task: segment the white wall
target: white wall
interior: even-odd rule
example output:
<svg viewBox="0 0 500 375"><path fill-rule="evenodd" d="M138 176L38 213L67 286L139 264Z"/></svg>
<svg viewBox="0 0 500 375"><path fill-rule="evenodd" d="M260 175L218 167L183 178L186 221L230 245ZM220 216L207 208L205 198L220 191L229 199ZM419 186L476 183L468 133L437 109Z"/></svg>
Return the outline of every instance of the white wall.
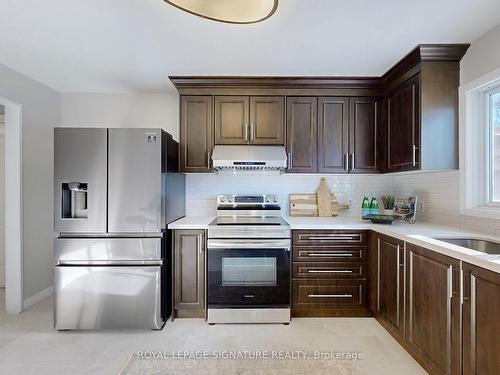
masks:
<svg viewBox="0 0 500 375"><path fill-rule="evenodd" d="M0 287L5 287L5 121L5 108L0 104Z"/></svg>
<svg viewBox="0 0 500 375"><path fill-rule="evenodd" d="M22 194L23 204L23 292L24 299L28 298L52 285L52 271L53 255L52 226L53 146L53 133L52 128L60 122L60 97L58 92L15 71L5 66L0 64L0 96L9 99L22 105L22 170L23 190Z"/></svg>
<svg viewBox="0 0 500 375"><path fill-rule="evenodd" d="M162 128L171 134L175 139L179 141L179 96L176 90L170 92L154 94L125 94L75 93L61 93L61 126L120 127L135 127Z"/></svg>
<svg viewBox="0 0 500 375"><path fill-rule="evenodd" d="M500 24L497 27L491 30L472 43L466 54L461 62L461 85L465 84L483 75L500 67Z"/></svg>

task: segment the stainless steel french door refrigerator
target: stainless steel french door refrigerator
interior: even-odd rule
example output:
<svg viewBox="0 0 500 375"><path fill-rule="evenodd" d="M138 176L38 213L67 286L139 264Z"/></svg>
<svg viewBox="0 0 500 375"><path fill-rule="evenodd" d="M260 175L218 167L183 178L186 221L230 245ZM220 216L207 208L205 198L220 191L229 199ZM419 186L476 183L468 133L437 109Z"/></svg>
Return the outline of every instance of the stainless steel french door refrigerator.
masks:
<svg viewBox="0 0 500 375"><path fill-rule="evenodd" d="M185 178L178 170L178 145L169 134L159 129L54 128L54 226L56 234L55 245L54 290L54 323L57 330L78 329L138 328L161 329L171 310L171 241L166 225L185 214Z"/></svg>

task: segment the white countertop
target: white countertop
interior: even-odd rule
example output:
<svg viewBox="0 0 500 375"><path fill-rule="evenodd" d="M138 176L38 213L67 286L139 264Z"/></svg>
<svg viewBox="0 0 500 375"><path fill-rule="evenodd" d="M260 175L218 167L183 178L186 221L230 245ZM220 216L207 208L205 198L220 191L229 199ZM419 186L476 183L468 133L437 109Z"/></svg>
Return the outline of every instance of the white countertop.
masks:
<svg viewBox="0 0 500 375"><path fill-rule="evenodd" d="M209 223L215 219L215 216L187 216L172 223L168 224L168 229L208 229Z"/></svg>
<svg viewBox="0 0 500 375"><path fill-rule="evenodd" d="M500 255L490 255L433 239L432 237L470 236L499 241L499 238L475 232L466 231L455 227L449 227L431 223L418 223L414 224L396 223L389 225L373 224L354 217L346 216L341 216L329 218L317 217L293 217L287 216L283 218L289 223L291 230L328 230L337 229L370 230L397 238L403 241L427 248L436 252L485 268L500 273ZM208 229L208 224L216 217L212 216L188 216L168 225L168 229Z"/></svg>

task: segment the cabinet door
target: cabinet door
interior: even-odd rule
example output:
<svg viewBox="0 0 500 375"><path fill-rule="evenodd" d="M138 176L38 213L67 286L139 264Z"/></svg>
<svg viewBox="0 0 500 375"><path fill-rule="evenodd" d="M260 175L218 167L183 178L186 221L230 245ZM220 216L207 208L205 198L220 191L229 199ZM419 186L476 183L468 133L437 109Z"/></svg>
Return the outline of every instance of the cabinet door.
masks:
<svg viewBox="0 0 500 375"><path fill-rule="evenodd" d="M411 244L407 244L407 272L406 343L409 351L422 365L430 374L461 374L461 346L460 341L461 335L459 283L460 261Z"/></svg>
<svg viewBox="0 0 500 375"><path fill-rule="evenodd" d="M231 144L235 145L248 143L250 139L249 128L249 96L215 96L215 144Z"/></svg>
<svg viewBox="0 0 500 375"><path fill-rule="evenodd" d="M213 101L211 96L181 96L181 112L180 119L181 123L180 148L181 172L194 173L211 173L211 154L213 147Z"/></svg>
<svg viewBox="0 0 500 375"><path fill-rule="evenodd" d="M250 99L250 141L252 144L275 145L284 145L285 141L284 108L284 97L276 96L252 96Z"/></svg>
<svg viewBox="0 0 500 375"><path fill-rule="evenodd" d="M499 321L500 313L500 274L465 263L463 267L464 271L464 293L463 316L463 374L476 374L487 375L500 374L500 325Z"/></svg>
<svg viewBox="0 0 500 375"><path fill-rule="evenodd" d="M404 260L404 243L396 239L386 236L378 235L377 241L375 281L376 287L376 313L383 322L384 326L394 334L404 339L404 289L405 285L404 278L405 267Z"/></svg>
<svg viewBox="0 0 500 375"><path fill-rule="evenodd" d="M289 97L287 100L287 137L288 165L288 171L293 173L298 172L313 173L317 171L317 97Z"/></svg>
<svg viewBox="0 0 500 375"><path fill-rule="evenodd" d="M205 235L203 230L176 230L174 237L174 303L175 315L178 317L205 317Z"/></svg>
<svg viewBox="0 0 500 375"><path fill-rule="evenodd" d="M347 173L348 168L348 132L349 98L339 97L320 97L318 100L318 172L330 173L341 172Z"/></svg>
<svg viewBox="0 0 500 375"><path fill-rule="evenodd" d="M379 117L379 101L377 98L361 97L350 98L349 135L349 150L350 164L349 168L351 173L374 173L378 171L377 142L377 136Z"/></svg>
<svg viewBox="0 0 500 375"><path fill-rule="evenodd" d="M387 98L387 141L388 153L387 157L388 171L393 172L420 169L420 74L418 74L394 90Z"/></svg>

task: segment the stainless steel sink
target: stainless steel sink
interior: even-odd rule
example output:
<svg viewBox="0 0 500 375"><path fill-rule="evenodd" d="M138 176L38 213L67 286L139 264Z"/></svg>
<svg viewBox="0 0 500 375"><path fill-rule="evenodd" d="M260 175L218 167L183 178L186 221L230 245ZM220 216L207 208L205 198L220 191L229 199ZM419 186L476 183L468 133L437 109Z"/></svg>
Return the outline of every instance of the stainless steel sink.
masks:
<svg viewBox="0 0 500 375"><path fill-rule="evenodd" d="M496 242L488 240L476 238L465 238L453 237L455 238L447 237L435 237L434 239L445 242L477 251L488 254L500 255L500 242Z"/></svg>

